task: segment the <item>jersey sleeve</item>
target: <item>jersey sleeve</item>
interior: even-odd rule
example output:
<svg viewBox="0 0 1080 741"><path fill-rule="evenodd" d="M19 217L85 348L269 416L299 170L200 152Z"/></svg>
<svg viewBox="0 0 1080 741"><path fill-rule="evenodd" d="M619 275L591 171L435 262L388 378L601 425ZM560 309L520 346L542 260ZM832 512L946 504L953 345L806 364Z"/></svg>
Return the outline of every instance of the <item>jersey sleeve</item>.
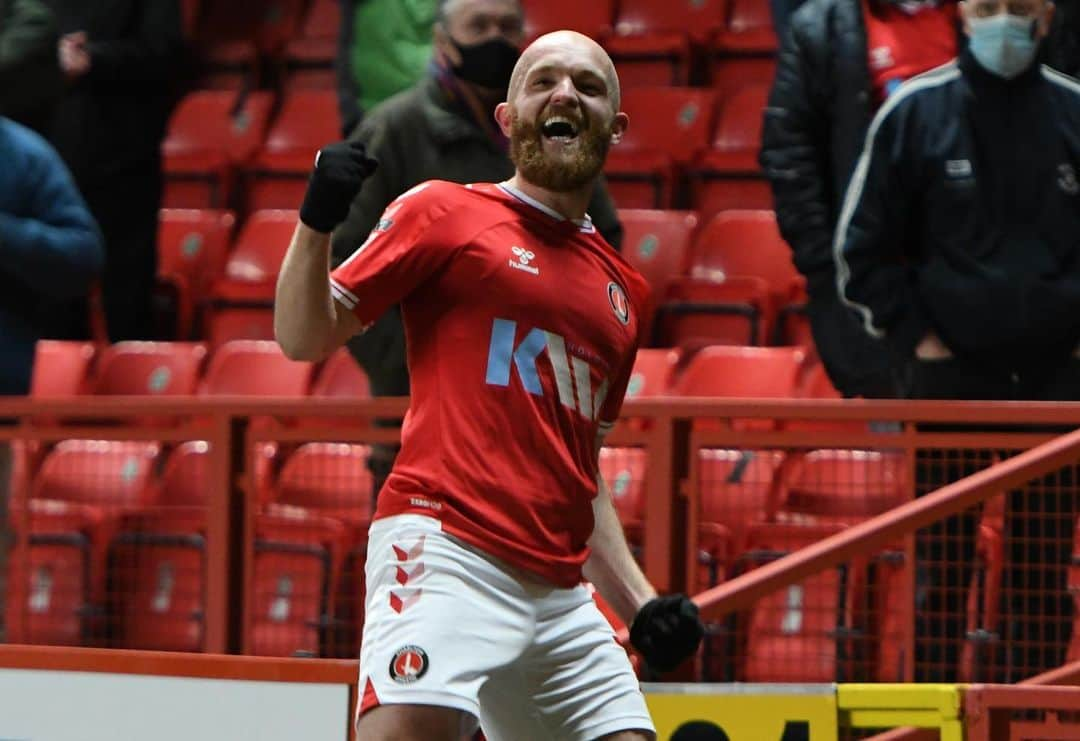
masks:
<svg viewBox="0 0 1080 741"><path fill-rule="evenodd" d="M334 298L353 312L365 326L376 320L389 308L408 296L415 288L441 269L462 244L450 217L454 211L451 194L446 192L446 184L426 183L405 193L389 205L366 239L330 276L331 292Z"/></svg>

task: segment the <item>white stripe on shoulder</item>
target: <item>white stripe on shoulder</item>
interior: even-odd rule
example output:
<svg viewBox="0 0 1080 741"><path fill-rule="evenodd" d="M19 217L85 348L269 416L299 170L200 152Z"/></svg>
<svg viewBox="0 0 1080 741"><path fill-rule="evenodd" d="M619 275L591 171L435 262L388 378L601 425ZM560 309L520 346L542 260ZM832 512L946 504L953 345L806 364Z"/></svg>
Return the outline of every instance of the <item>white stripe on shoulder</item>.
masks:
<svg viewBox="0 0 1080 741"><path fill-rule="evenodd" d="M355 309L357 302L354 296L332 279L330 285L331 295L337 300L351 310Z"/></svg>
<svg viewBox="0 0 1080 741"><path fill-rule="evenodd" d="M1044 78L1049 81L1060 86L1068 89L1075 93L1080 94L1080 80L1065 74L1046 65L1041 65L1041 72Z"/></svg>
<svg viewBox="0 0 1080 741"><path fill-rule="evenodd" d="M919 92L947 84L961 76L955 59L912 78L904 83L888 98L872 120L856 167L848 186L834 236L833 249L838 293L843 303L855 310L862 318L865 330L873 337L882 338L885 334L884 330L874 325L874 318L870 307L849 300L846 294L847 285L850 279L850 268L843 253L843 247L850 223L862 195L876 136L883 122L901 103Z"/></svg>

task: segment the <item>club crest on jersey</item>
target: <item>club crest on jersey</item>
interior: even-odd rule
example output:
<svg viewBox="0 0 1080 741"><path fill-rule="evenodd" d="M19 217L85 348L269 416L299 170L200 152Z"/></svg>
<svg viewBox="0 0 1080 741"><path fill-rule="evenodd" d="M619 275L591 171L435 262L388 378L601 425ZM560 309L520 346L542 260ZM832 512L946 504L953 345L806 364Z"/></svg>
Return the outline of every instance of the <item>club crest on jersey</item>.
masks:
<svg viewBox="0 0 1080 741"><path fill-rule="evenodd" d="M392 657L389 667L390 678L397 682L403 684L409 684L422 678L429 668L429 661L426 652L418 646L408 645L397 650Z"/></svg>
<svg viewBox="0 0 1080 741"><path fill-rule="evenodd" d="M517 259L510 258L509 265L512 268L524 271L534 275L539 275L539 268L530 264L536 257L535 253L519 246L511 246L511 252Z"/></svg>
<svg viewBox="0 0 1080 741"><path fill-rule="evenodd" d="M615 282L610 282L607 287L609 301L615 315L623 325L628 325L629 321L629 303L625 293L621 287Z"/></svg>

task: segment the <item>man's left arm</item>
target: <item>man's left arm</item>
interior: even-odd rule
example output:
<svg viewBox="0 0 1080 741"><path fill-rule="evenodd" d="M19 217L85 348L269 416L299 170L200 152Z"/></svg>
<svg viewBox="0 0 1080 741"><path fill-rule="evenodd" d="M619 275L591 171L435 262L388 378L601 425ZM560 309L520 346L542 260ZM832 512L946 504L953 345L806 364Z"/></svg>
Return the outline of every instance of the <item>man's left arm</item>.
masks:
<svg viewBox="0 0 1080 741"><path fill-rule="evenodd" d="M597 479L598 492L593 502L594 530L589 542L591 553L584 567L584 575L591 582L624 622L629 626L638 611L647 601L658 595L633 557L617 515L611 493L602 476L598 474Z"/></svg>

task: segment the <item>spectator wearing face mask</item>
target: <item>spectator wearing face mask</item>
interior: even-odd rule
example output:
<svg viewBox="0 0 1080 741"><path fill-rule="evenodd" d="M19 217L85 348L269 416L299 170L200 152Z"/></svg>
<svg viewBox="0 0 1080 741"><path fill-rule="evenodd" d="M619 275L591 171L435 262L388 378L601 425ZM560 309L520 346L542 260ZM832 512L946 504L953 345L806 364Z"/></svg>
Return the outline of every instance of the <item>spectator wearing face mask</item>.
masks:
<svg viewBox="0 0 1080 741"><path fill-rule="evenodd" d="M771 184L779 226L808 285L807 312L818 352L834 386L847 396L883 397L893 395L894 382L888 355L882 344L864 333L855 314L838 300L831 245L843 195L874 111L905 80L955 58L962 37L953 0L922 2L879 0L810 0L793 16L779 56L778 66L765 115L760 161Z"/></svg>
<svg viewBox="0 0 1080 741"><path fill-rule="evenodd" d="M958 59L905 84L889 98L873 120L842 208L834 247L841 299L856 311L867 334L887 344L900 370L900 396L925 399L1080 400L1080 94L1080 82L1037 62L1055 7L1047 0L967 0L959 5L969 46ZM1010 494L1005 533L1009 566L1006 574L1008 662L1013 671L1031 674L1063 664L1072 619L1072 602L1065 585L1074 532L1075 493L1068 468L1055 484ZM935 657L953 666L964 629L961 585L968 585L974 556L974 516L950 519L938 550L920 553L922 558L939 562L920 587L920 635L942 645ZM947 681L949 676L923 675L922 681ZM1023 677L1015 673L998 679L1013 682Z"/></svg>
<svg viewBox="0 0 1080 741"><path fill-rule="evenodd" d="M498 182L511 176L515 170L508 153L508 142L494 123L494 108L506 98L508 84L524 38L524 15L519 0L440 0L433 35L433 52L426 75L414 86L369 110L350 138L365 143L368 154L380 163L353 203L347 220L334 231L332 245L334 262L345 260L366 239L387 206L401 194L424 181L438 179L459 183ZM349 341L349 350L368 374L373 396L396 396L409 394L404 331L399 310L395 306L363 334ZM623 233L610 197L601 181L588 208L593 224L609 243L618 249ZM371 461L376 493L396 454L396 448L374 446Z"/></svg>

